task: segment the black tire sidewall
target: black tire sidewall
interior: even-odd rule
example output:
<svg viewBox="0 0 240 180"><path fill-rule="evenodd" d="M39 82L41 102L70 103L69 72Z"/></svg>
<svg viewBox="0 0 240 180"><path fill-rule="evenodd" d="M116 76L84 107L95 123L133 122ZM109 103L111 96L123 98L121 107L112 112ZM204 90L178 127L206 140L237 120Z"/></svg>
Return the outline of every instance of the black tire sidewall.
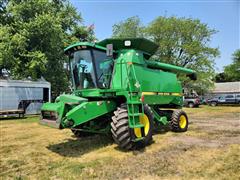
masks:
<svg viewBox="0 0 240 180"><path fill-rule="evenodd" d="M120 149L127 150L135 149L134 144L131 140L131 134L128 121L128 114L126 104L122 104L114 113L114 114L112 117L111 128L112 136L114 140L118 145ZM123 137L125 137L121 140L119 140ZM122 130L121 131L121 132L118 131Z"/></svg>
<svg viewBox="0 0 240 180"><path fill-rule="evenodd" d="M172 127L171 127L174 132L186 132L188 128L188 117L186 113L182 110L175 110L172 115L171 121ZM183 114L184 115L186 119L187 123L186 121L186 126L183 128L180 127L180 118Z"/></svg>
<svg viewBox="0 0 240 180"><path fill-rule="evenodd" d="M182 110L179 116L179 122L180 120L180 116L183 115L185 116L186 120L186 124L185 128L181 128L179 124L179 128L181 132L186 132L188 128L188 118L187 114L183 111Z"/></svg>

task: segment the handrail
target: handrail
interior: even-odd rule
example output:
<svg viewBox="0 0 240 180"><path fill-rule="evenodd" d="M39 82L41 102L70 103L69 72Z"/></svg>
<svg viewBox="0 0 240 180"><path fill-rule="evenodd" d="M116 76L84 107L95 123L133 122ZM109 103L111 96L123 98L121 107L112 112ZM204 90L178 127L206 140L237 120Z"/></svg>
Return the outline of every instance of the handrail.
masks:
<svg viewBox="0 0 240 180"><path fill-rule="evenodd" d="M137 79L136 72L135 74L135 69L132 64L126 64L127 77L128 85L130 93L130 98L132 101L132 92L133 92L131 87L130 80L130 76L129 72L130 74L129 67L127 66L132 66L133 75L134 79L136 82L137 83L139 83L139 81ZM142 113L144 113L144 107L142 102L141 101ZM134 105L132 104L131 103L132 110L133 112L130 112L134 114ZM140 91L140 95L142 92L141 85L139 84L139 87L138 87ZM135 116L133 116L134 122L135 124Z"/></svg>
<svg viewBox="0 0 240 180"><path fill-rule="evenodd" d="M136 81L136 83L138 83L139 84L140 96L142 94L142 90L141 86L137 78L134 66L132 64L131 66L133 70L134 77ZM142 106L142 111L144 114L143 102L141 102Z"/></svg>

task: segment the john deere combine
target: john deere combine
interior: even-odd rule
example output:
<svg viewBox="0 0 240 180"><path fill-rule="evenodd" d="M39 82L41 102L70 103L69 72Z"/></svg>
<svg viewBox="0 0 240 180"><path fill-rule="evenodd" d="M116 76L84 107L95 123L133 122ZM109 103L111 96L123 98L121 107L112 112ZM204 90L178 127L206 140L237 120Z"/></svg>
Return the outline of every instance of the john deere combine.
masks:
<svg viewBox="0 0 240 180"><path fill-rule="evenodd" d="M129 150L139 146L143 147L151 141L154 130L161 124L170 126L173 131L178 132L183 132L187 130L188 126L188 118L185 112L181 108L183 104L182 91L181 83L177 79L177 73L184 73L192 79L196 79L195 72L192 70L155 61L149 59L156 51L158 47L156 44L148 40L140 38L135 39L107 39L95 44L86 42L80 42L70 46L65 49L65 53L69 58L69 66L74 92L71 94L64 94L59 96L54 103L45 103L42 107L42 114L41 123L50 126L61 129L68 128L78 137L84 137L99 133L111 133L114 140L120 148ZM166 110L167 107L172 110Z"/></svg>

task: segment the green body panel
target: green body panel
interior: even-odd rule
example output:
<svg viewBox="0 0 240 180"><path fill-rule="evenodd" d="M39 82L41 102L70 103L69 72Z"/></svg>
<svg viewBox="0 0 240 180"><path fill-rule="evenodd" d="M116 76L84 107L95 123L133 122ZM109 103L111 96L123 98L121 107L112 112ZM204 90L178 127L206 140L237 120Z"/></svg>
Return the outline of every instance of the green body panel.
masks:
<svg viewBox="0 0 240 180"><path fill-rule="evenodd" d="M64 103L63 102L51 103L47 102L46 104L45 102L41 108L41 110L48 111L46 110L53 111L61 111L62 109L62 107Z"/></svg>
<svg viewBox="0 0 240 180"><path fill-rule="evenodd" d="M64 123L64 127L68 127L68 124L69 120L73 121L74 124L70 127L74 127L73 128L90 120L92 120L107 113L111 112L117 108L116 103L113 101L93 101L91 102L84 102L81 104L77 106L72 109L66 114L66 118L67 118Z"/></svg>
<svg viewBox="0 0 240 180"><path fill-rule="evenodd" d="M56 100L57 102L59 101L64 103L75 104L80 104L82 102L88 101L88 99L73 95L63 94L64 95L60 95Z"/></svg>
<svg viewBox="0 0 240 180"><path fill-rule="evenodd" d="M166 116L160 116L153 108L152 111L156 120L157 121L163 124L163 125L167 125L168 124L168 120Z"/></svg>
<svg viewBox="0 0 240 180"><path fill-rule="evenodd" d="M149 69L144 68L146 67L136 65L135 69L137 76L137 78L142 87L142 91L145 92L170 92L168 93L178 92L178 93L182 92L181 84L177 81L176 75L171 73L157 70ZM164 82L163 80L164 78Z"/></svg>
<svg viewBox="0 0 240 180"><path fill-rule="evenodd" d="M120 56L117 61L115 65L115 69L112 84L112 89L123 89L129 91L129 86L128 82L131 81L130 85L133 92L139 92L141 87L141 92L169 93L178 94L177 96L171 95L173 96L165 95L147 95L144 102L148 104L168 104L172 102L182 107L182 97L179 97L179 94L182 94L182 88L181 84L177 79L176 73L167 72L157 69L146 68L146 62L150 60L144 60L143 56L143 52L139 51L131 50L123 50L119 52ZM139 89L136 87L136 83L140 85Z"/></svg>
<svg viewBox="0 0 240 180"><path fill-rule="evenodd" d="M76 89L76 87L71 95L62 95L57 98L55 103L47 103L42 106L42 114L48 111L53 111L57 112L56 127L63 128L76 128L90 122L94 125L82 130L96 132L102 132L109 128L107 128L100 130L93 129L95 123L97 125L98 118L113 112L120 104L125 103L127 104L129 124L129 128L138 128L143 126L139 121L139 117L143 112L143 105L146 104L153 106L169 107L169 105L174 108L182 107L183 103L181 83L177 79L177 73L183 73L187 75L195 74L195 72L189 69L149 60L150 56L154 54L158 46L149 40L139 38L135 39L107 39L95 44L86 42L80 42L72 45L66 48L65 51L68 55L82 49L97 49L100 51L105 51L108 44L113 44L114 59L108 59L99 66L102 68L110 62L113 61L113 68L109 87L105 88ZM155 120L164 124L167 124L167 117L163 116L160 116L154 111ZM131 41L131 45L126 47L123 42L127 41Z"/></svg>
<svg viewBox="0 0 240 180"><path fill-rule="evenodd" d="M66 110L65 107L64 102L57 102L55 103L44 103L42 107L41 106L41 111L45 113L46 114L44 118L43 119L43 115L42 113L42 117L40 122L41 124L56 128L60 128L62 121L62 120L64 116L64 111ZM49 114L50 112L54 112L56 115L56 121L54 121L48 120Z"/></svg>
<svg viewBox="0 0 240 180"><path fill-rule="evenodd" d="M144 103L149 104L162 104L160 105L165 104L169 104L173 103L174 104L179 104L177 105L181 106L183 102L183 98L179 96L165 95L144 95Z"/></svg>

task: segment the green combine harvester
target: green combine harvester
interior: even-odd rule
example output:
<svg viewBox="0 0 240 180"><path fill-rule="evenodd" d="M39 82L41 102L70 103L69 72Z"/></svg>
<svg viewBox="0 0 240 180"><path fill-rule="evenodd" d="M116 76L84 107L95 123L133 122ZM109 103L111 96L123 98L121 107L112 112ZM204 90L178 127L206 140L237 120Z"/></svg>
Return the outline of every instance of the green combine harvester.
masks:
<svg viewBox="0 0 240 180"><path fill-rule="evenodd" d="M182 85L177 79L177 73L183 73L190 77L191 80L196 80L196 73L192 70L151 60L150 57L158 50L158 45L148 40L141 38L129 38L127 39L106 39L97 43L81 42L71 45L65 49L65 53L69 58L69 69L74 90L72 94L63 94L56 98L55 103L46 103L42 106L41 113L41 123L53 127L60 129L69 128L78 137L83 137L90 136L94 134L106 134L111 133L114 140L118 145L122 149L128 150L143 147L150 143L155 129L161 125L165 125L170 127L172 131L179 132L183 132L187 131L188 125L188 118L185 112L181 110L183 103Z"/></svg>

